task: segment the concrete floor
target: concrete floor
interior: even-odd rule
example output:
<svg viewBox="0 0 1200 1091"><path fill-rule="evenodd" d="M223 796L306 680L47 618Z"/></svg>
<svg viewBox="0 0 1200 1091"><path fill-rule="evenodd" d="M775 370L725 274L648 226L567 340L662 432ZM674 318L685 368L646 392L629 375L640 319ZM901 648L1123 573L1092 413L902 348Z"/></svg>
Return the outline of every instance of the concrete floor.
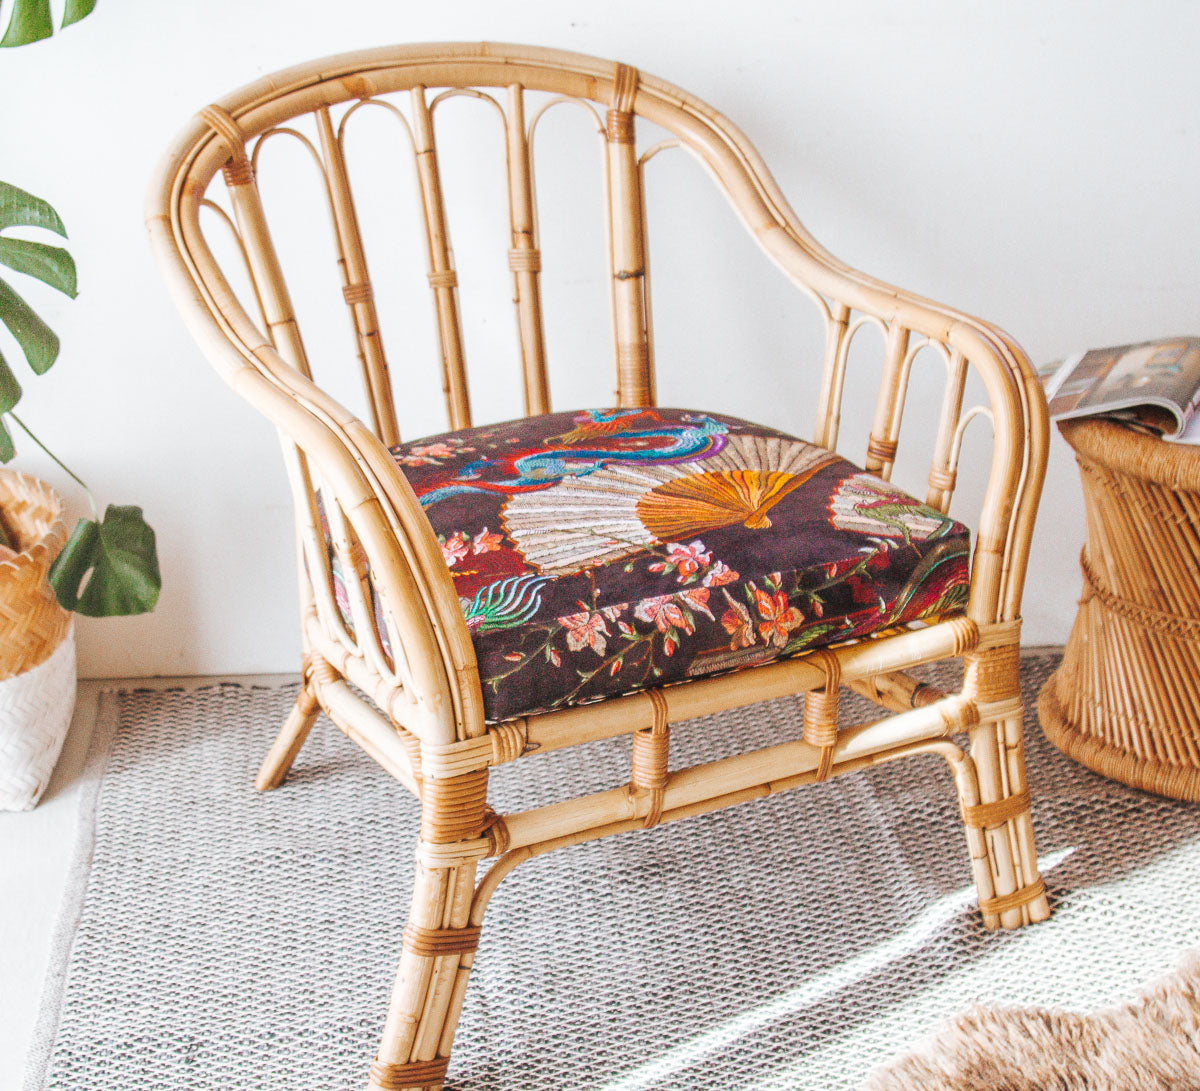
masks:
<svg viewBox="0 0 1200 1091"><path fill-rule="evenodd" d="M22 1091L26 1056L37 1018L41 993L77 834L80 779L95 723L99 695L105 690L138 687L204 686L223 681L277 684L293 679L287 675L190 678L80 680L72 725L47 792L33 811L16 813L0 812L0 1091Z"/></svg>

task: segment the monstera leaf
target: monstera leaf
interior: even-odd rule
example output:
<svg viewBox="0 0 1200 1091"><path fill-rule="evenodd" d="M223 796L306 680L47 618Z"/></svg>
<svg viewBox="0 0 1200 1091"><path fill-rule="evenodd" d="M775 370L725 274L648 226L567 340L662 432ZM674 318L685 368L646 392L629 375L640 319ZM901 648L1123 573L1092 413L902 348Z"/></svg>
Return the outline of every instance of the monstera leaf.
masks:
<svg viewBox="0 0 1200 1091"><path fill-rule="evenodd" d="M137 614L151 611L157 602L161 581L156 554L154 531L146 524L140 507L109 505L101 522L81 518L49 572L49 581L63 608L93 617Z"/></svg>
<svg viewBox="0 0 1200 1091"><path fill-rule="evenodd" d="M0 47L14 47L28 44L50 37L54 31L49 0L13 0L7 31L0 41ZM67 0L60 28L64 28L90 14L95 6L97 0Z"/></svg>
<svg viewBox="0 0 1200 1091"><path fill-rule="evenodd" d="M0 181L0 264L20 273L36 278L72 298L76 295L76 272L73 259L65 249L37 241L4 235L10 228L29 227L45 229L65 238L66 232L59 216L48 203L8 183ZM6 280L0 277L0 320L13 336L33 371L41 375L56 361L59 350L59 338ZM0 354L0 462L7 462L14 456L13 443L2 416L12 410L21 397L21 387L4 357Z"/></svg>

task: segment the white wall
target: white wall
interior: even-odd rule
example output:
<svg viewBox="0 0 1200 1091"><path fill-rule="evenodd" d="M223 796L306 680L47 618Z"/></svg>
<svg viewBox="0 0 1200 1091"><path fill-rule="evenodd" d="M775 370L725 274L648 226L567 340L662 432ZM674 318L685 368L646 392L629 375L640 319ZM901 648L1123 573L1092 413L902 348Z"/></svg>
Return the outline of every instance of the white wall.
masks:
<svg viewBox="0 0 1200 1091"><path fill-rule="evenodd" d="M150 617L81 623L81 673L92 676L287 670L298 661L289 510L274 434L218 382L187 337L158 280L141 227L142 192L162 147L194 109L253 78L310 57L388 42L485 38L551 45L622 59L689 89L733 118L757 144L810 230L842 259L880 276L1001 323L1040 361L1086 346L1199 330L1200 218L1197 214L1200 7L1182 0L1134 5L1116 2L961 4L958 0L716 3L712 0L500 3L464 0L438 5L352 0L340 4L234 0L165 4L158 0L101 0L95 15L49 42L0 54L5 179L52 200L68 225L80 270L81 297L72 304L29 291L65 341L62 358L48 377L27 383L23 415L106 502L141 503L158 532L165 584L160 606ZM656 254L656 305L674 325L676 372L659 349L667 394L706 388L710 404L804 431L812 421L804 362L814 349L793 343L806 304L751 262L750 252L718 218L715 236L687 235L673 256ZM1084 514L1070 450L1056 437L1026 597L1027 639L1038 643L1065 640L1075 608ZM691 329L731 283L760 276L746 309L721 316L724 337ZM702 258L716 260L716 271L694 284L700 304L666 286L664 269L685 272ZM17 463L60 486L80 513L83 497L52 464L26 448Z"/></svg>

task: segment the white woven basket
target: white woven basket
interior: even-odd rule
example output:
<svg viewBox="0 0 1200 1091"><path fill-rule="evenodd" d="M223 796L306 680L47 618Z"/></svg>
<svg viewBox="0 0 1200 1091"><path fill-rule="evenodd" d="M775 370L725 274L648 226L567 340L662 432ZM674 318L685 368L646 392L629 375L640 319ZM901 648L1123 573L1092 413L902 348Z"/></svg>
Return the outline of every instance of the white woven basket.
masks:
<svg viewBox="0 0 1200 1091"><path fill-rule="evenodd" d="M31 809L45 789L69 726L75 695L73 617L59 605L47 580L48 569L66 539L62 500L48 485L26 474L0 468L0 510L8 535L14 539L16 552L0 560L0 810Z"/></svg>
<svg viewBox="0 0 1200 1091"><path fill-rule="evenodd" d="M31 809L45 791L68 731L75 703L76 681L74 626L70 625L65 637L53 653L38 666L0 682L0 810L17 811Z"/></svg>

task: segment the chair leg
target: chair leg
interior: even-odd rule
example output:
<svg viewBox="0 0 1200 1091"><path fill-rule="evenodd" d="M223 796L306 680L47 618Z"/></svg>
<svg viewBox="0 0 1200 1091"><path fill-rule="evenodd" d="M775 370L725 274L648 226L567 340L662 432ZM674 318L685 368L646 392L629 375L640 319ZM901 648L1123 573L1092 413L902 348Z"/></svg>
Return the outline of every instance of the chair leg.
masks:
<svg viewBox="0 0 1200 1091"><path fill-rule="evenodd" d="M971 729L971 748L978 799L964 798L960 781L960 797L974 864L981 911L987 928L1014 928L1049 917L1049 906L1038 870L1024 759L1017 645L1012 645L966 655L966 688L974 697L985 718Z"/></svg>
<svg viewBox="0 0 1200 1091"><path fill-rule="evenodd" d="M476 865L473 860L448 868L431 869L418 861L411 911L404 935L404 946L379 1050L370 1070L369 1091L429 1091L443 1087L452 1045L480 930L470 925Z"/></svg>
<svg viewBox="0 0 1200 1091"><path fill-rule="evenodd" d="M311 679L307 675L295 703L259 770L255 783L256 790L263 791L274 789L282 783L304 743L321 709L313 692Z"/></svg>
<svg viewBox="0 0 1200 1091"><path fill-rule="evenodd" d="M497 848L497 842L489 832L486 769L441 779L426 775L421 782L421 826L412 904L404 935L403 950L379 1051L370 1069L370 1091L425 1091L442 1086L480 932L480 920L471 917L476 897L475 878L478 860Z"/></svg>

